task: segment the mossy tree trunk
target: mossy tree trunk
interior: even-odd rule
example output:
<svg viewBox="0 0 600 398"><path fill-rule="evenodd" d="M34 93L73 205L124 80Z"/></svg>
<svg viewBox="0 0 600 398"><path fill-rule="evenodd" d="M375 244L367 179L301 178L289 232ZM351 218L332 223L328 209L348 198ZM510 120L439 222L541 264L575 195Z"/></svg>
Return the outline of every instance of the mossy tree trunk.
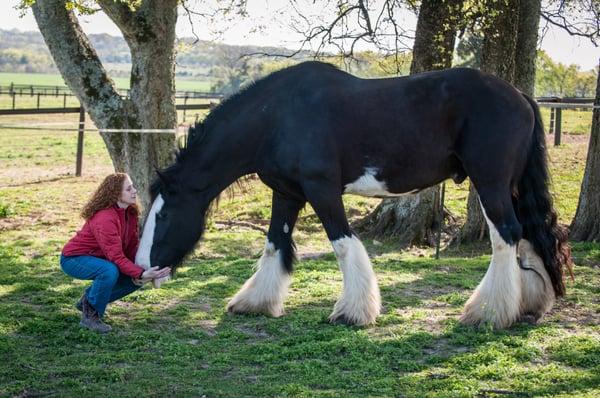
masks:
<svg viewBox="0 0 600 398"><path fill-rule="evenodd" d="M576 214L571 225L571 239L578 241L593 241L600 242L600 132L600 107L593 110L592 124L586 165ZM597 81L596 95L594 102L595 106L600 106L600 72Z"/></svg>
<svg viewBox="0 0 600 398"><path fill-rule="evenodd" d="M439 202L439 185L424 190L417 194L393 199L386 199L368 216L358 224L357 228L367 236L393 236L401 246L426 243L433 243L433 229L441 220L437 220L437 209ZM426 71L447 68L451 66L458 21L459 21L464 0L445 0L441 1L425 0L421 3L418 19L410 73L414 74Z"/></svg>
<svg viewBox="0 0 600 398"><path fill-rule="evenodd" d="M177 0L144 0L134 10L124 3L110 0L101 0L97 3L121 30L130 48L132 56L131 89L129 98L122 98L105 70L88 38L81 28L73 10L68 7L66 0L38 0L31 6L39 28L62 76L99 129L172 129L176 127L175 90L174 82L175 28L177 17ZM170 163L175 149L175 139L173 134L124 133L104 133L102 137L108 149L115 170L128 172L137 186L142 204L146 209L149 201L148 186L156 167L163 167Z"/></svg>

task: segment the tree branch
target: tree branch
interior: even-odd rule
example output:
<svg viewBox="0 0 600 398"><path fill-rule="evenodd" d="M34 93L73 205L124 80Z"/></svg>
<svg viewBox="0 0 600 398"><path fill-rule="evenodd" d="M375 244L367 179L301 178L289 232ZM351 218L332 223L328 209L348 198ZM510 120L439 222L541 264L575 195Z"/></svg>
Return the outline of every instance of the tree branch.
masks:
<svg viewBox="0 0 600 398"><path fill-rule="evenodd" d="M546 9L542 9L541 16L547 23L561 28L570 35L589 39L596 47L600 38L600 2L596 0L582 0L575 2L568 0L560 0L550 4ZM554 8L550 7L554 4Z"/></svg>

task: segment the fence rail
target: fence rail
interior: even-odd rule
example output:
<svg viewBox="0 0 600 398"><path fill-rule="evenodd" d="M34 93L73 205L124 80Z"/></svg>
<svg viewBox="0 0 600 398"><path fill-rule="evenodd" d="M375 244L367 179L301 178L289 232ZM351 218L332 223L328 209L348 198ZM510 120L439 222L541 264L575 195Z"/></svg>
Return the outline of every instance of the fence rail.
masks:
<svg viewBox="0 0 600 398"><path fill-rule="evenodd" d="M47 97L62 97L66 103L67 97L75 97L69 87L63 86L44 85L16 84L12 83L8 85L0 85L0 95L7 95L13 97L13 109L15 108L16 96L22 96L37 97L37 108L39 108L40 98ZM175 99L183 99L187 101L187 99L215 99L219 100L223 98L224 94L203 91L189 90L179 90L175 92ZM128 97L130 94L130 89L117 89L117 92L123 97Z"/></svg>
<svg viewBox="0 0 600 398"><path fill-rule="evenodd" d="M550 117L549 134L554 134L554 146L560 146L561 142L562 128L562 109L592 109L600 107L594 104L594 98L576 98L544 97L540 97L536 99L540 107L546 107L550 108Z"/></svg>
<svg viewBox="0 0 600 398"><path fill-rule="evenodd" d="M83 148L84 132L90 130L85 127L86 112L83 106L77 107L49 108L15 109L0 109L0 115L26 115L66 113L79 113L79 125L77 129L78 133L76 159L76 176L82 176L82 170ZM212 108L217 104L213 103L207 104L184 104L176 105L176 110L184 110L184 115L187 110L204 110ZM5 126L4 128L10 128L21 129L21 127ZM168 132L172 133L176 130L168 130L158 132ZM101 132L113 132L108 130L97 130ZM61 130L72 130L70 129L59 129ZM35 128L29 127L29 129L37 129ZM4 127L0 125L0 129ZM48 128L44 128L44 130L48 130ZM59 130L57 129L50 129L53 130Z"/></svg>

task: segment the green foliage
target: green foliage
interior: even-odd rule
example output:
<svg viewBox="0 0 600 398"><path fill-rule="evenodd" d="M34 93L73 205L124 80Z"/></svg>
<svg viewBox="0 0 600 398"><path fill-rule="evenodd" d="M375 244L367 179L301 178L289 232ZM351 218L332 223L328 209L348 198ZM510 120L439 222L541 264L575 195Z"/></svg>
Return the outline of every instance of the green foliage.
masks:
<svg viewBox="0 0 600 398"><path fill-rule="evenodd" d="M574 64L569 65L565 65L561 63L556 63L543 51L539 51L537 60L536 77L535 96L542 96L575 97L584 97L591 98L595 96L596 83L598 71L594 70L585 72L581 71L579 66Z"/></svg>
<svg viewBox="0 0 600 398"><path fill-rule="evenodd" d="M0 218L5 218L11 215L12 211L11 207L7 204L0 202Z"/></svg>

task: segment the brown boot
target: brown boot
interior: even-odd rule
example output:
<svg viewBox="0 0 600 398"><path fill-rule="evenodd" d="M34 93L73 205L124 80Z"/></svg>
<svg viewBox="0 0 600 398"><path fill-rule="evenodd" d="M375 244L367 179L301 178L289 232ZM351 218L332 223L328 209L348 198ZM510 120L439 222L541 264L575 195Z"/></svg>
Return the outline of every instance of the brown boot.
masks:
<svg viewBox="0 0 600 398"><path fill-rule="evenodd" d="M112 329L110 325L105 324L101 319L98 313L89 302L86 296L84 296L81 301L82 303L82 315L80 325L86 328L102 333L107 333Z"/></svg>

